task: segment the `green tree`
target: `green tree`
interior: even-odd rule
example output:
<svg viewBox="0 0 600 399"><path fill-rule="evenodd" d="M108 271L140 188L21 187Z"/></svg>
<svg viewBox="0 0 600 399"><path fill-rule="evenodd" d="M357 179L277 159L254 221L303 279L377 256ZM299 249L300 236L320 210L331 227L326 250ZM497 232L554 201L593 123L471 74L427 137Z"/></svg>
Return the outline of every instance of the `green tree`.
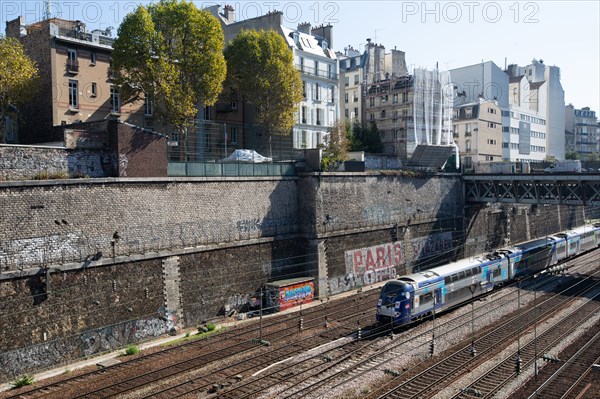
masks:
<svg viewBox="0 0 600 399"><path fill-rule="evenodd" d="M364 151L370 153L382 153L384 149L383 145L377 125L373 122L371 122L368 127L364 128L357 123L355 123L352 129L352 136L350 148L353 151Z"/></svg>
<svg viewBox="0 0 600 399"><path fill-rule="evenodd" d="M295 114L297 107L302 99L302 82L299 71L295 67L293 61L293 55L283 37L273 30L264 31L248 30L242 30L229 44L224 52L228 68L227 85L242 95L244 99L258 108L257 123L267 128L270 141L273 134L289 135L295 123Z"/></svg>
<svg viewBox="0 0 600 399"><path fill-rule="evenodd" d="M565 159L570 160L575 160L580 159L579 153L578 153L574 151L572 152L566 152L565 155Z"/></svg>
<svg viewBox="0 0 600 399"><path fill-rule="evenodd" d="M117 83L122 86L123 102L134 102L148 96L157 104L156 112L177 129L185 145L187 141L187 132L192 126L198 111L198 104L213 105L221 92L226 74L226 65L223 53L224 37L219 21L207 11L198 9L193 3L182 0L163 0L147 6L140 5L134 12L127 15L118 30L118 36L113 45L113 64L117 74Z"/></svg>
<svg viewBox="0 0 600 399"><path fill-rule="evenodd" d="M35 85L38 83L38 70L34 62L24 53L23 46L16 39L3 36L0 36L0 124L4 119L11 106L17 106L27 101L34 92Z"/></svg>
<svg viewBox="0 0 600 399"><path fill-rule="evenodd" d="M330 166L344 161L347 159L350 146L349 136L351 138L351 124L346 120L338 120L335 124L328 128L327 145L324 150L322 162L322 169L327 170Z"/></svg>

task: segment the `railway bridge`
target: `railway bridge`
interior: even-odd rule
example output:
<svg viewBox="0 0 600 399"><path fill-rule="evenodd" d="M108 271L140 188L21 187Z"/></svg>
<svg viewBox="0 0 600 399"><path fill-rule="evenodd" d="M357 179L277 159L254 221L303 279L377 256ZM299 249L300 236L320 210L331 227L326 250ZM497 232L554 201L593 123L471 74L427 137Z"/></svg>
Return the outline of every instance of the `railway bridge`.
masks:
<svg viewBox="0 0 600 399"><path fill-rule="evenodd" d="M470 203L483 202L519 203L530 204L576 205L585 206L600 206L600 173L575 173L573 174L485 174L463 175L466 202Z"/></svg>

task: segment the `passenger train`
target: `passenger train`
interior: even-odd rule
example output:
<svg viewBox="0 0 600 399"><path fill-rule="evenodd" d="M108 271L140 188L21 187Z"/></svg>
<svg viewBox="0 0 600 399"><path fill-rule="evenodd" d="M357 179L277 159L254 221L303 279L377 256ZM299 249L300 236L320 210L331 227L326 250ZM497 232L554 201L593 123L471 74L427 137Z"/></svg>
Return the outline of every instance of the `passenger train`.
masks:
<svg viewBox="0 0 600 399"><path fill-rule="evenodd" d="M464 259L417 273L403 276L386 283L382 289L378 303L376 316L377 322L398 325L406 324L420 317L426 316L434 311L442 311L483 294L516 278L524 277L538 273L564 260L600 246L600 222L593 225L589 224L570 230L497 250L479 257Z"/></svg>

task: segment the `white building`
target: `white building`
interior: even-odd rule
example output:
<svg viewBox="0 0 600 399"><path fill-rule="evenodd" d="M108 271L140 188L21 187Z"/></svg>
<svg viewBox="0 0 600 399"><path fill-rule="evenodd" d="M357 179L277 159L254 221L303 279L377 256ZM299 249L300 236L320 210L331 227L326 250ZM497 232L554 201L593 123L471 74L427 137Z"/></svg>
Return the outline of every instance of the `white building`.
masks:
<svg viewBox="0 0 600 399"><path fill-rule="evenodd" d="M547 156L560 160L565 160L565 109L564 92L560 80L560 68L555 66L549 66L544 64L542 60L533 59L531 64L525 67L520 67L516 65L509 65L507 72L510 77L525 76L529 84L533 87L537 84L541 84L545 81L545 93L536 99L540 104L544 104L545 110L544 118L546 122L546 148Z"/></svg>
<svg viewBox="0 0 600 399"><path fill-rule="evenodd" d="M227 44L243 29L266 30L271 29L283 36L294 56L294 62L302 77L304 98L298 108L296 116L296 123L293 129L293 148L316 148L327 143L328 128L338 120L339 115L338 61L335 53L332 49L332 25L324 25L312 28L309 23L298 24L297 30L283 26L283 13L279 11L274 11L258 17L237 21L232 5L226 5L221 13L221 5L215 5L207 8L221 23Z"/></svg>
<svg viewBox="0 0 600 399"><path fill-rule="evenodd" d="M545 160L547 153L547 144L546 101L548 85L544 81L530 84L525 76L510 77L509 90L509 97L510 121L507 129L503 129L503 159L509 161L539 162Z"/></svg>
<svg viewBox="0 0 600 399"><path fill-rule="evenodd" d="M339 117L338 63L335 54L331 47L331 25L318 27L311 30L310 23L302 23L296 30L282 27L283 34L294 54L294 63L302 73L303 87L303 99L301 103L293 133L293 142L294 148L315 148L326 144L329 127L336 123ZM317 32L323 34L323 36L315 34Z"/></svg>

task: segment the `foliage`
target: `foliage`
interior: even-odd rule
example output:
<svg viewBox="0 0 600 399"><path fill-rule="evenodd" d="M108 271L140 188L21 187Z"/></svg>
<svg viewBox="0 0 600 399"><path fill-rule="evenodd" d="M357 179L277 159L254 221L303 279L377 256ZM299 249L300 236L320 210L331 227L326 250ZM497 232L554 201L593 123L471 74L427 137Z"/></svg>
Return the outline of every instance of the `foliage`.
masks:
<svg viewBox="0 0 600 399"><path fill-rule="evenodd" d="M328 140L323 155L321 166L321 170L328 170L334 166L346 160L350 146L349 138L351 135L352 128L349 122L345 120L339 120L328 129Z"/></svg>
<svg viewBox="0 0 600 399"><path fill-rule="evenodd" d="M41 171L37 173L37 174L33 176L33 180L43 180L64 179L69 179L70 177L69 173L65 171L53 172L51 173L47 171Z"/></svg>
<svg viewBox="0 0 600 399"><path fill-rule="evenodd" d="M27 101L34 92L35 88L38 83L38 69L34 62L24 53L23 47L17 39L0 36L0 119L1 121L9 110L11 106L17 106Z"/></svg>
<svg viewBox="0 0 600 399"><path fill-rule="evenodd" d="M117 74L117 83L122 86L123 102L133 102L148 96L157 104L156 112L176 128L183 138L191 127L198 110L196 104L213 105L219 97L226 74L226 66L223 54L224 38L220 22L205 10L199 10L193 3L182 0L163 0L147 6L139 5L134 12L127 15L118 29L118 36L113 45L113 64Z"/></svg>
<svg viewBox="0 0 600 399"><path fill-rule="evenodd" d="M295 115L297 107L302 99L302 82L299 71L295 67L293 61L293 55L282 36L272 30L264 31L242 30L229 44L225 51L228 70L226 84L232 89L242 95L244 99L258 108L257 123L267 128L270 135L275 134L288 135L295 123Z"/></svg>
<svg viewBox="0 0 600 399"><path fill-rule="evenodd" d="M34 377L26 374L22 376L15 379L11 384L11 385L14 389L19 388L26 386L31 385L34 383Z"/></svg>
<svg viewBox="0 0 600 399"><path fill-rule="evenodd" d="M206 327L208 330L209 331L214 331L216 329L216 325L212 323L208 323L207 322Z"/></svg>
<svg viewBox="0 0 600 399"><path fill-rule="evenodd" d="M134 355L139 353L140 351L139 347L135 345L129 345L125 350L124 354L125 356L129 356Z"/></svg>
<svg viewBox="0 0 600 399"><path fill-rule="evenodd" d="M595 152L593 153L586 154L585 159L585 161L591 161L596 162L600 161L600 154L599 154Z"/></svg>
<svg viewBox="0 0 600 399"><path fill-rule="evenodd" d="M580 156L578 152L574 151L572 152L566 152L565 155L565 159L570 160L576 160L580 159Z"/></svg>
<svg viewBox="0 0 600 399"><path fill-rule="evenodd" d="M350 140L350 151L364 151L370 153L382 153L384 149L383 145L377 125L372 121L367 128L364 128L356 122L353 126L352 131L352 136Z"/></svg>

